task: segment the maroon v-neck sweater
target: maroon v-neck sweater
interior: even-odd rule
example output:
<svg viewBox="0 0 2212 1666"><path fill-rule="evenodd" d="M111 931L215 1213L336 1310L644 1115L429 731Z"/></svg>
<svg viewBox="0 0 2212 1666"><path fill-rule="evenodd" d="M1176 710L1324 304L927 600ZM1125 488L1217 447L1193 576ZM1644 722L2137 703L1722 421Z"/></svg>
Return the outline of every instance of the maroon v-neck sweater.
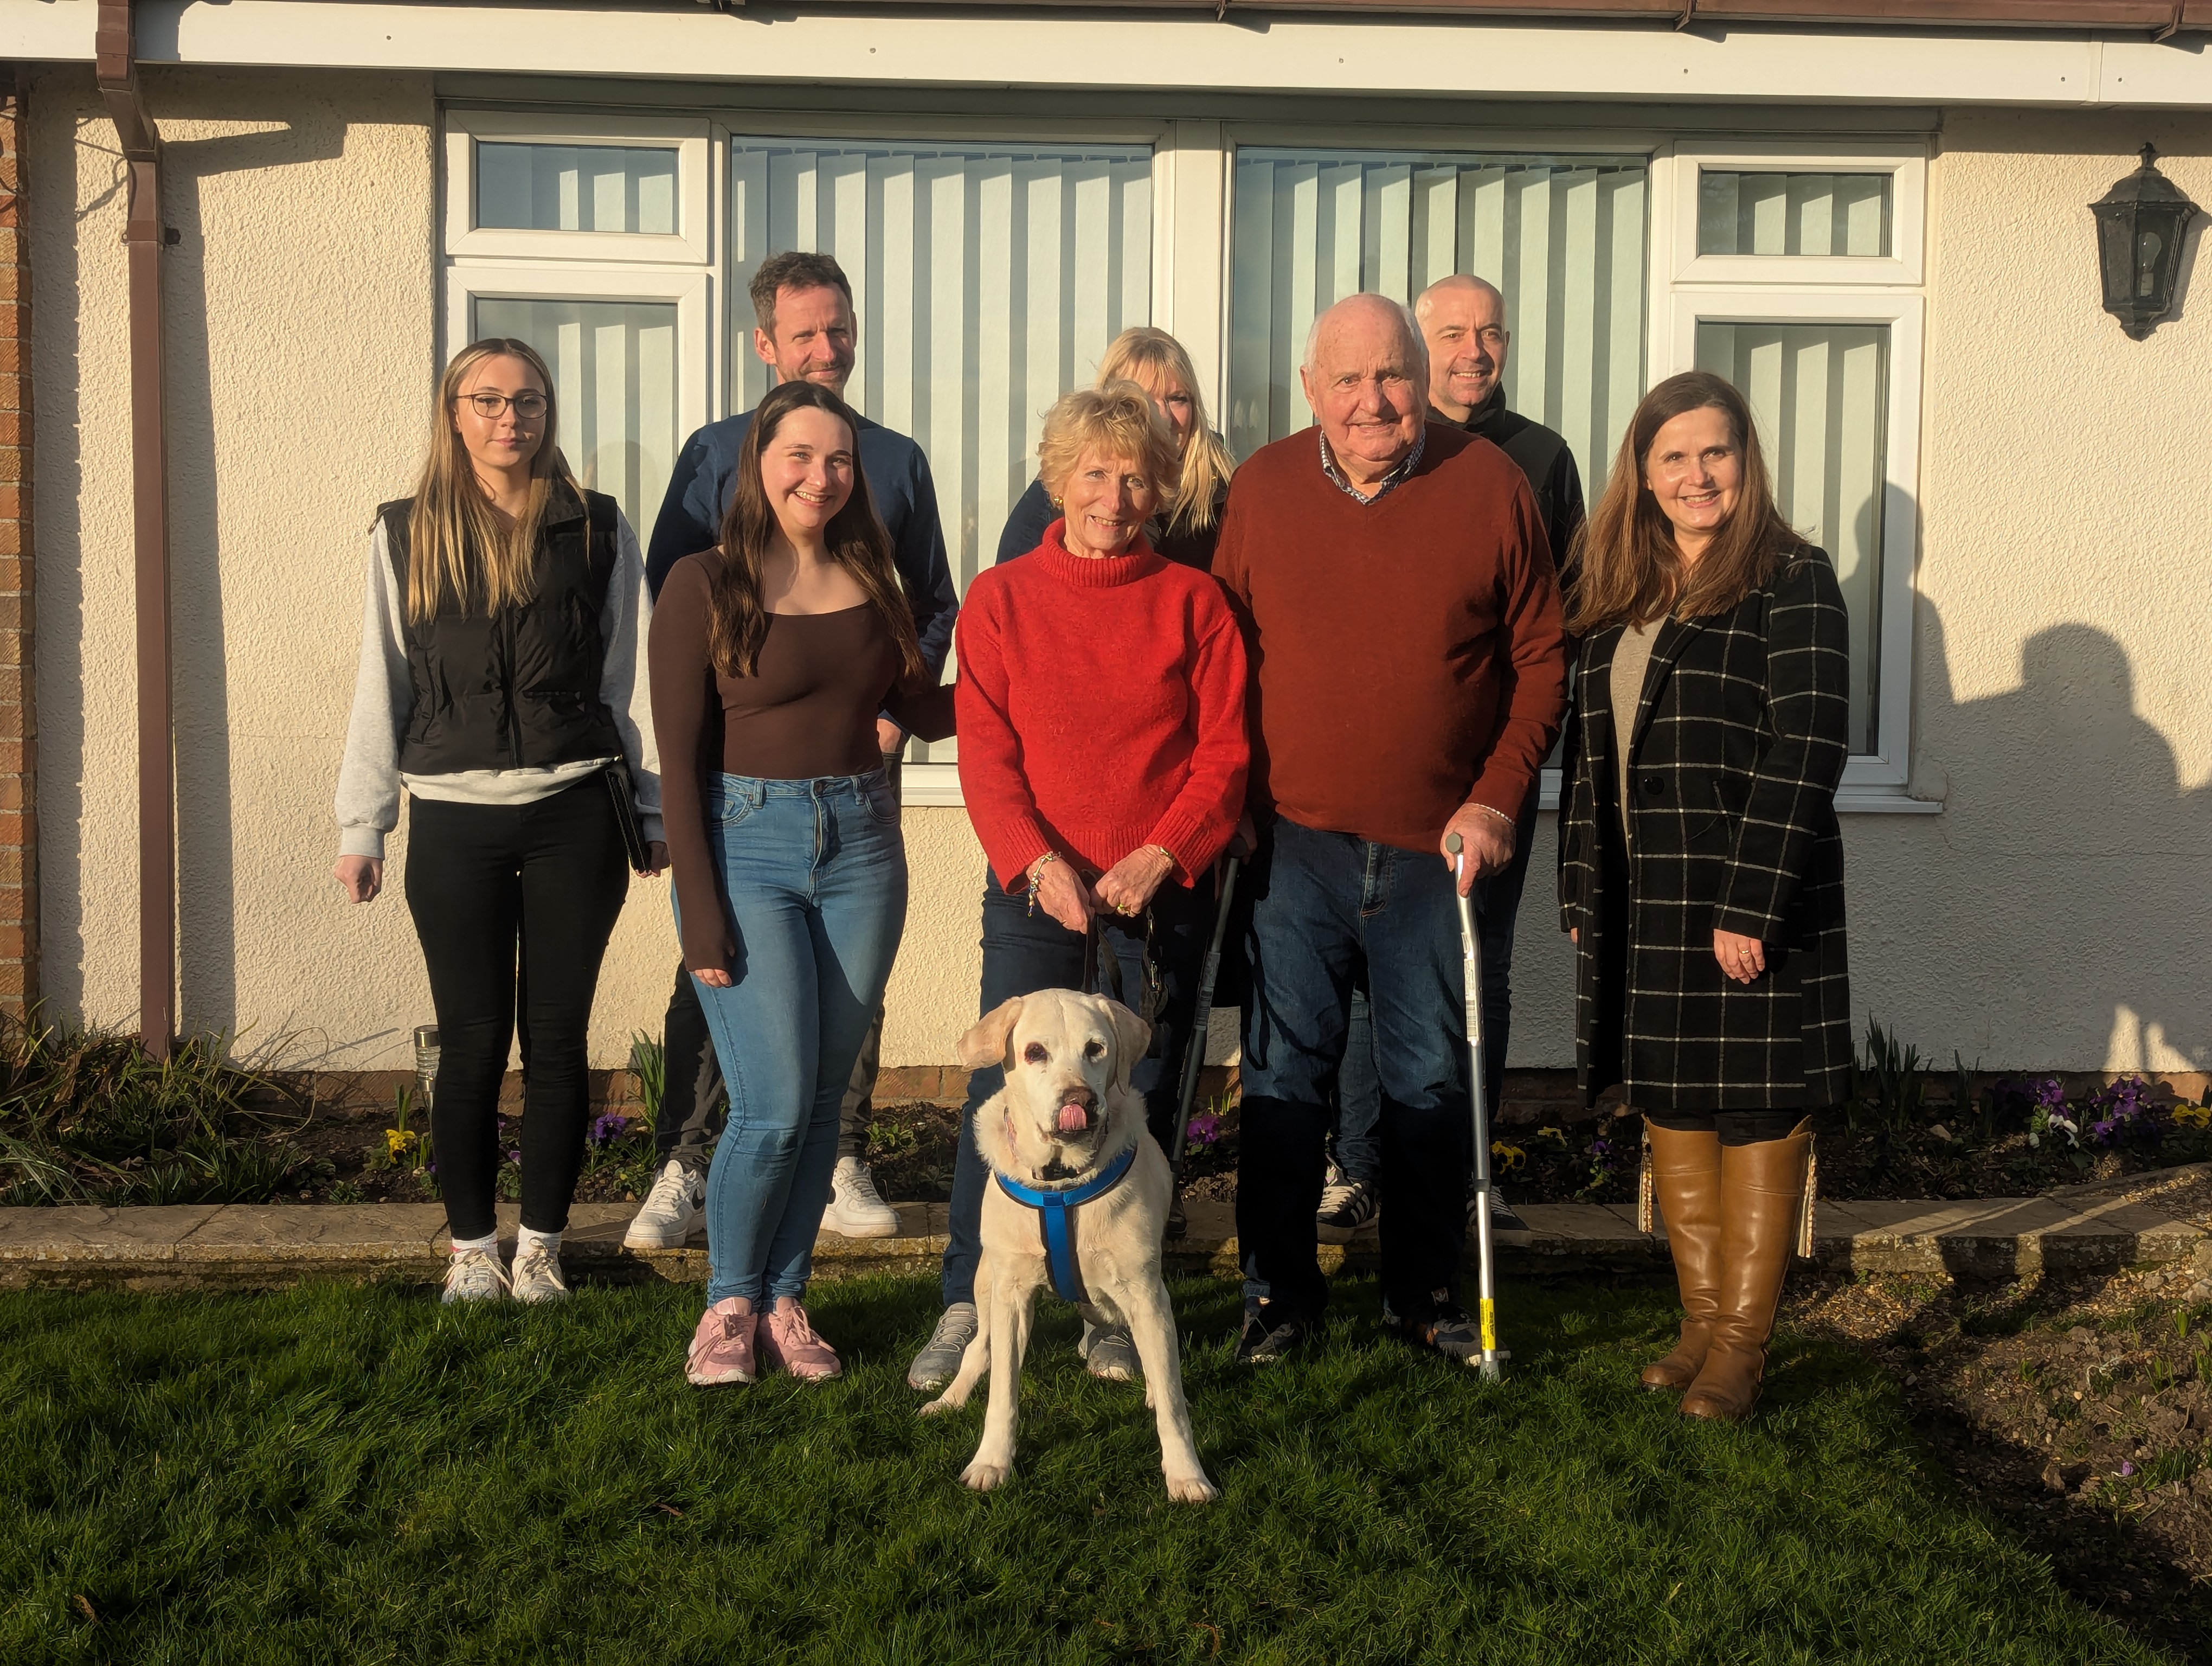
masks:
<svg viewBox="0 0 2212 1666"><path fill-rule="evenodd" d="M1235 474L1213 567L1244 627L1251 674L1252 803L1302 824L1412 850L1435 851L1450 816L1471 801L1518 817L1565 714L1565 646L1558 583L1535 501L1521 469L1490 442L1432 423L1415 471L1379 500L1361 502L1327 477L1311 428L1261 448Z"/></svg>

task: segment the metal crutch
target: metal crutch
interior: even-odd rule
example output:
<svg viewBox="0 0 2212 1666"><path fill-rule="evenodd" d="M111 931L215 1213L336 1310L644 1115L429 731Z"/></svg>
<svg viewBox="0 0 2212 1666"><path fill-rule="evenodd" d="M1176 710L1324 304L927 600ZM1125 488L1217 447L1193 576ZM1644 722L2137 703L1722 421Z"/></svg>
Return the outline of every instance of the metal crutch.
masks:
<svg viewBox="0 0 2212 1666"><path fill-rule="evenodd" d="M1471 1098L1474 1140L1474 1184L1478 1250L1479 1318L1481 1349L1478 1367L1484 1381L1501 1381L1504 1362L1510 1353L1496 1347L1494 1260L1490 1204L1492 1182L1486 1083L1486 1036L1483 1010L1480 945L1471 892L1462 894L1455 882L1462 937L1465 1020L1472 1072ZM1455 831L1446 835L1446 850L1454 858L1455 879L1466 863L1462 836Z"/></svg>
<svg viewBox="0 0 2212 1666"><path fill-rule="evenodd" d="M1187 1130L1204 1061L1206 1033L1231 908L1241 864L1236 856L1223 857L1217 913L1208 946L1202 962L1170 1156L1174 1191L1170 1195L1179 1195Z"/></svg>

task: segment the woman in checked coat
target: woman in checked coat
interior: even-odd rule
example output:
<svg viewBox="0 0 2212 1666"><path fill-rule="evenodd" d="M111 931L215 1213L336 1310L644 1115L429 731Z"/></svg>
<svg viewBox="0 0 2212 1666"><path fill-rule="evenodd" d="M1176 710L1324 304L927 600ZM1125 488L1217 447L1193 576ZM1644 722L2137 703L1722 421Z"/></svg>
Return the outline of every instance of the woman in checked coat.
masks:
<svg viewBox="0 0 2212 1666"><path fill-rule="evenodd" d="M1682 1391L1685 1415L1735 1420L1756 1402L1781 1286L1805 1204L1813 1112L1847 1097L1852 1057L1844 932L1843 859L1832 801L1848 750L1849 650L1845 608L1827 556L1797 538L1779 515L1748 406L1736 389L1714 375L1690 372L1663 381L1643 399L1583 541L1568 628L1580 641L1572 769L1561 836L1561 913L1578 951L1578 1063L1586 1101L1617 1082L1644 1117L1656 1190L1676 1268L1685 1314L1678 1347L1642 1374L1646 1388Z"/></svg>

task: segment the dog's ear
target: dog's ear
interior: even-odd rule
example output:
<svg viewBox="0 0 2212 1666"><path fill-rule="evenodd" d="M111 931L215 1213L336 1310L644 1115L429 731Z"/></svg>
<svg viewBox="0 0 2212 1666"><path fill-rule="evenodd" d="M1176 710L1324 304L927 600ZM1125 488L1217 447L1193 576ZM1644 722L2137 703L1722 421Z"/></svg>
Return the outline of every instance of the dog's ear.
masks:
<svg viewBox="0 0 2212 1666"><path fill-rule="evenodd" d="M956 1046L959 1062L971 1070L1004 1062L1010 1035L1023 1010L1024 997L1016 996L1006 1000L963 1033Z"/></svg>
<svg viewBox="0 0 2212 1666"><path fill-rule="evenodd" d="M1151 1041L1152 1027L1143 1018L1121 1003L1106 998L1103 1002L1110 1016L1116 1039L1115 1079L1126 1086L1135 1063L1145 1057Z"/></svg>

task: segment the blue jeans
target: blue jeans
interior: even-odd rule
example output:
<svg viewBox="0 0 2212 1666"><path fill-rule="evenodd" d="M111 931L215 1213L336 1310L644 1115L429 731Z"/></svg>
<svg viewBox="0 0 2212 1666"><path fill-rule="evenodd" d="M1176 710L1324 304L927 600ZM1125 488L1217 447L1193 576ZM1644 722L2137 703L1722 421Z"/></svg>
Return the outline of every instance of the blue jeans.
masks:
<svg viewBox="0 0 2212 1666"><path fill-rule="evenodd" d="M1537 816L1534 793L1517 826L1515 855L1506 869L1478 880L1473 893L1481 941L1484 1010L1487 1045L1486 1062L1486 1104L1493 1125L1498 1114L1511 1020L1510 967L1517 914L1527 875ZM1334 1160L1352 1180L1374 1182L1381 1170L1377 1131L1382 1107L1370 1001L1364 981L1356 984L1350 1014L1346 1057L1339 1079L1333 1140Z"/></svg>
<svg viewBox="0 0 2212 1666"><path fill-rule="evenodd" d="M710 1258L709 1304L738 1296L754 1301L803 1296L836 1161L840 1107L854 1065L888 983L908 905L908 874L897 806L882 772L803 781L720 775L708 781L705 806L710 856L720 867L738 948L727 989L694 982L729 1093L727 1119L708 1174L705 1201Z"/></svg>
<svg viewBox="0 0 2212 1666"><path fill-rule="evenodd" d="M1188 891L1171 880L1163 884L1152 901L1154 960L1165 996L1150 1053L1130 1073L1131 1085L1146 1102L1148 1126L1164 1152L1172 1138L1186 1045L1190 1044L1199 972L1213 921L1215 891L1209 876ZM982 899L982 964L980 1012L986 1014L1012 996L1084 984L1085 936L1066 929L1042 912L1030 913L1027 894L1016 897L989 883ZM994 1064L972 1072L957 1146L942 1284L945 1304L972 1301L980 1253L980 1218L988 1170L974 1145L973 1122L979 1108L1004 1086L1003 1067ZM1121 969L1123 988L1132 1004L1140 997L1144 924L1107 915L1098 921L1103 949L1110 950Z"/></svg>
<svg viewBox="0 0 2212 1666"><path fill-rule="evenodd" d="M1277 818L1249 874L1251 909L1245 944L1252 984L1243 1018L1237 1226L1249 1276L1267 1285L1273 1304L1310 1321L1325 1306L1328 1286L1317 1263L1314 1222L1323 1178L1325 1137L1346 1051L1353 986L1363 972L1370 997L1381 1107L1379 1127L1382 1286L1395 1313L1419 1321L1455 1288L1463 1246L1471 1132L1461 946L1451 873L1437 854L1399 849Z"/></svg>

